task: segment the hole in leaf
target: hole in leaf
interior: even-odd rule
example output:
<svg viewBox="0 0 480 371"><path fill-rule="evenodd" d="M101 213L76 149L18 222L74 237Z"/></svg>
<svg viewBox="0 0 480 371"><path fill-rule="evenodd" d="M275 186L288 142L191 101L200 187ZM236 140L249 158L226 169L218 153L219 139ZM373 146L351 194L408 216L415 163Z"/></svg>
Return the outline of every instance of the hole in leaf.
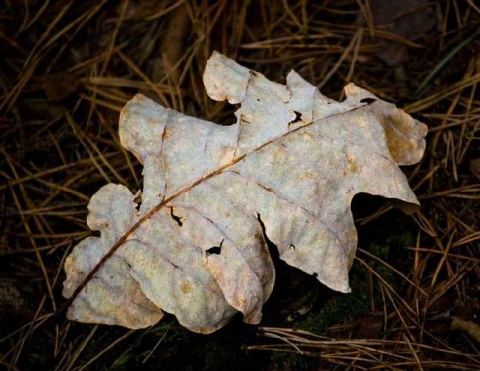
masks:
<svg viewBox="0 0 480 371"><path fill-rule="evenodd" d="M222 247L224 240L222 240L218 246L214 246L206 250L206 253L207 257L213 254L220 255Z"/></svg>
<svg viewBox="0 0 480 371"><path fill-rule="evenodd" d="M301 113L297 111L293 111L295 115L296 116L294 120L293 120L288 123L289 127L291 125L299 122L302 121L302 115Z"/></svg>
<svg viewBox="0 0 480 371"><path fill-rule="evenodd" d="M367 103L365 104L369 105L376 101L376 99L372 98L364 98L359 101L362 103Z"/></svg>
<svg viewBox="0 0 480 371"><path fill-rule="evenodd" d="M142 194L143 193L139 192L134 199L135 207L136 210L139 211L142 201Z"/></svg>
<svg viewBox="0 0 480 371"><path fill-rule="evenodd" d="M181 217L180 217L174 214L173 209L173 207L170 207L170 215L175 222L177 222L177 223L181 228L183 224L183 223L181 219L183 218Z"/></svg>

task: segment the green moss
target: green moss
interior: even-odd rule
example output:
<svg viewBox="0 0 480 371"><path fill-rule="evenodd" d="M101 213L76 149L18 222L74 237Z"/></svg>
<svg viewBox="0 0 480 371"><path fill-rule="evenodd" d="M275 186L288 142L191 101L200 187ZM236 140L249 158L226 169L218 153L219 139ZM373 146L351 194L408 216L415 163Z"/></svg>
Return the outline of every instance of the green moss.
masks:
<svg viewBox="0 0 480 371"><path fill-rule="evenodd" d="M329 364L317 357L290 352L253 352L247 353L242 350L242 344L254 344L264 341L256 339L256 327L244 325L240 317L218 332L208 336L194 334L183 328L176 322L166 320L149 329L138 331L103 355L94 364L95 369L104 370L108 369L125 370L141 367L143 369L157 369L160 364L163 370L181 369L186 370L231 370L242 369L254 364L257 369L280 370L307 370L328 368ZM327 290L327 296L318 298L313 310L293 324L296 328L320 335L325 334L326 329L336 324L350 323L353 319L368 315L371 309L372 297L375 305L380 305L382 300L377 279L373 279L371 286L371 271L356 260L350 273L350 284L353 291L349 294L335 293ZM414 241L413 235L406 230L397 235L379 232L362 247L372 254L386 261L398 264L408 264L409 252L403 248L412 245ZM125 333L125 329L100 326L75 364L82 365ZM402 282L390 269L380 262L359 252L358 256L392 286L401 290ZM77 327L83 331L79 338L85 339L89 335L91 327L84 325ZM160 339L161 343L145 364L145 359ZM268 323L273 326L282 326L282 324ZM273 312L279 308L270 308Z"/></svg>
<svg viewBox="0 0 480 371"><path fill-rule="evenodd" d="M347 323L353 319L368 315L371 309L372 297L375 305L381 304L382 299L376 277L372 288L371 283L371 271L359 262L355 262L350 273L350 285L353 291L348 294L334 293L332 297L320 303L319 307L295 323L295 327L319 335L323 335L327 328L336 324ZM413 245L414 239L410 230L406 229L397 235L385 236L381 233L376 235L366 250L377 257L385 261L396 260L403 254L405 259L408 253L404 247ZM287 352L274 352L271 360L275 370L304 370L321 369L326 366L322 358ZM363 254L361 258L389 284L396 288L402 286L402 281L397 279L395 273L382 263Z"/></svg>

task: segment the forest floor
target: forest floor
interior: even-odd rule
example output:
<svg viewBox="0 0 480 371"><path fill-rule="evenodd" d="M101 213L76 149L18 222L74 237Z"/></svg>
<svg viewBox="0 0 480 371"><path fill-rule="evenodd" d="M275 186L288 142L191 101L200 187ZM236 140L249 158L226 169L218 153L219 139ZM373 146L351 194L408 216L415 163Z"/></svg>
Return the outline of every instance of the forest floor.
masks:
<svg viewBox="0 0 480 371"><path fill-rule="evenodd" d="M441 0L432 5L424 1L384 2L374 0L340 1L175 1L120 0L116 1L5 1L0 2L0 277L0 365L10 370L50 369L61 370L99 369L230 370L251 368L263 370L368 369L480 369L480 31L480 8L472 1ZM181 327L169 314L157 326L135 331L119 327L71 322L59 310L67 299L62 297L63 263L75 244L92 233L86 224L88 199L103 185L112 182L126 185L133 193L140 189L142 165L120 146L117 129L120 110L139 91L166 107L219 123L231 123L235 107L209 99L201 80L207 59L214 49L281 84L291 68L333 100L343 100L343 87L351 81L401 108L429 127L426 154L419 164L402 168L423 207L410 217L393 208L388 200L366 195L355 197L353 207L360 245L350 276L352 294L339 294L315 284L303 286L305 276L283 286L266 306L259 326L245 325L240 316L213 335L197 335ZM312 310L290 322L285 313L307 297Z"/></svg>

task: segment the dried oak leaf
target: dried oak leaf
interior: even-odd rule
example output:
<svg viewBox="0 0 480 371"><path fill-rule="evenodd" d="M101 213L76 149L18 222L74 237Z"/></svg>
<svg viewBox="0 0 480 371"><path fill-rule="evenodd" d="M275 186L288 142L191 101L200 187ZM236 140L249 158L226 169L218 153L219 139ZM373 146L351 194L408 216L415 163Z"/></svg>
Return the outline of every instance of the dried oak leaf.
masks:
<svg viewBox="0 0 480 371"><path fill-rule="evenodd" d="M317 277L320 281L334 290L349 292L348 272L354 258L357 237L350 208L353 195L363 192L401 200L400 205L418 205L417 200L397 164L413 164L421 159L425 146L426 127L393 105L352 84L345 86L346 100L340 103L327 98L293 71L288 74L286 85L277 84L215 52L207 63L204 80L208 94L214 99L242 105L236 112L237 125L221 126L166 109L139 94L128 102L121 114L119 131L122 144L142 161L144 182L141 205L135 203L136 196L122 185L109 184L100 189L90 200L87 223L92 230L100 231L100 237L90 237L78 244L65 262L67 277L62 295L75 298L66 315L76 321L115 324L133 328L147 327L159 321L164 310L174 314L181 324L193 331L207 333L217 330L240 310L246 323L260 322L262 307L272 291L275 273L264 235L277 245L280 258L289 264ZM93 277L87 276L94 269Z"/></svg>

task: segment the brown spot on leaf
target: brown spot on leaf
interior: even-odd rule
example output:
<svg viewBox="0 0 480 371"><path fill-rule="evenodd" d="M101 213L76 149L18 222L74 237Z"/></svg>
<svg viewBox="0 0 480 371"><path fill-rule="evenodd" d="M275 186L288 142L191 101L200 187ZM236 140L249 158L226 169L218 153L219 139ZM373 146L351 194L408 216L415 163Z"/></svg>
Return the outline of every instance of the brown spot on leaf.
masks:
<svg viewBox="0 0 480 371"><path fill-rule="evenodd" d="M167 127L165 127L163 134L163 141L167 140L171 135L169 131L168 132Z"/></svg>
<svg viewBox="0 0 480 371"><path fill-rule="evenodd" d="M193 289L189 282L185 282L181 284L180 289L184 294L190 293Z"/></svg>
<svg viewBox="0 0 480 371"><path fill-rule="evenodd" d="M355 155L351 154L347 154L346 157L347 163L343 173L343 175L347 175L355 173L358 173L362 171L362 166L357 163L357 160Z"/></svg>

